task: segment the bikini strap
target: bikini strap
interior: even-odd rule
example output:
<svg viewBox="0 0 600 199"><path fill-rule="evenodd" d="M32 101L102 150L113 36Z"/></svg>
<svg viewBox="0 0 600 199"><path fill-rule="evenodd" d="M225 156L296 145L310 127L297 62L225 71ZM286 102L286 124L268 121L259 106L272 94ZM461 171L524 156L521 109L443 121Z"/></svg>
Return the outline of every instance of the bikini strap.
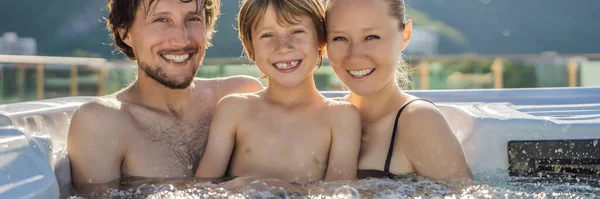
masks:
<svg viewBox="0 0 600 199"><path fill-rule="evenodd" d="M417 98L418 99L414 99L406 103L400 108L395 119L392 135L388 152L385 164L384 170L385 172L389 172L389 170L391 162L392 155L394 147L395 139L397 131L398 121L400 116L402 112L407 106L413 102L420 100L430 102L428 103L435 104L430 101L425 99Z"/></svg>

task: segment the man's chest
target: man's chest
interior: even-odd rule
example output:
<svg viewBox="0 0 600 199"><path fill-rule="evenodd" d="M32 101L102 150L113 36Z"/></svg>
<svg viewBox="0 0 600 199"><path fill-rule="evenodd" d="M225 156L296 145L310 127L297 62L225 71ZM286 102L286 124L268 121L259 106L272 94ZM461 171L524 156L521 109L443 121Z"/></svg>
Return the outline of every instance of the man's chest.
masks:
<svg viewBox="0 0 600 199"><path fill-rule="evenodd" d="M154 119L151 117L137 120L134 132L130 132L130 137L128 141L123 168L125 172L133 176L172 177L189 177L193 176L202 154L205 148L212 115L207 113L200 117L190 120L177 122L166 120Z"/></svg>

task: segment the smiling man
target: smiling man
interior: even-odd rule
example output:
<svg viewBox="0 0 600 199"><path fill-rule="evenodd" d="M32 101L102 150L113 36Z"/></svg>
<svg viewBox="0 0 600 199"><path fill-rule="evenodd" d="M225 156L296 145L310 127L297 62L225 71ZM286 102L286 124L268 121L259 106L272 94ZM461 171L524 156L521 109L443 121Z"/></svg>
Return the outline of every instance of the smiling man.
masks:
<svg viewBox="0 0 600 199"><path fill-rule="evenodd" d="M130 59L135 60L138 66L138 77L132 84L122 90L112 94L95 98L80 106L73 116L68 136L68 152L71 163L72 180L76 190L83 190L91 184L103 184L129 177L192 177L206 144L208 131L216 102L224 96L232 93L253 92L262 89L260 82L254 78L241 76L215 79L200 79L195 77L204 57L206 48L210 46L210 42L219 13L220 4L219 0L108 0L109 15L107 21L107 28L111 31L116 47Z"/></svg>

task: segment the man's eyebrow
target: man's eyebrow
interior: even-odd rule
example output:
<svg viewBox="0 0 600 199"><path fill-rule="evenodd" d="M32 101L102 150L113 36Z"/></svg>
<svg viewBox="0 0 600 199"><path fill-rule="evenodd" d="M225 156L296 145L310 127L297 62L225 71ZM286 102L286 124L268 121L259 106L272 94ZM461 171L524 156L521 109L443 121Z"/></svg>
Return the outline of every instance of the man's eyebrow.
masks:
<svg viewBox="0 0 600 199"><path fill-rule="evenodd" d="M152 11L149 15L153 16L156 15L168 15L172 13L168 11L164 11L162 12L157 12L159 13L153 12ZM201 15L201 12L193 11L189 11L187 14L188 16L191 15Z"/></svg>

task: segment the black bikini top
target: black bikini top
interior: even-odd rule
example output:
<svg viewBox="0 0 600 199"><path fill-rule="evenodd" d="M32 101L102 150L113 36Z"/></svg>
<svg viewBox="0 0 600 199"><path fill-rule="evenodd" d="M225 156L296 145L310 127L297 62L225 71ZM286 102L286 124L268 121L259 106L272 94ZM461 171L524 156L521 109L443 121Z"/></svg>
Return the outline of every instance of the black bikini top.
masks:
<svg viewBox="0 0 600 199"><path fill-rule="evenodd" d="M419 98L410 101L404 104L399 110L396 116L393 129L390 143L388 152L385 163L384 169L383 171L379 170L358 170L358 178L377 177L375 178L384 177L394 177L395 175L389 172L389 170L393 153L396 135L397 131L398 123L400 116L403 110L411 103L419 100L426 101L433 104L432 102L425 99L421 99Z"/></svg>

